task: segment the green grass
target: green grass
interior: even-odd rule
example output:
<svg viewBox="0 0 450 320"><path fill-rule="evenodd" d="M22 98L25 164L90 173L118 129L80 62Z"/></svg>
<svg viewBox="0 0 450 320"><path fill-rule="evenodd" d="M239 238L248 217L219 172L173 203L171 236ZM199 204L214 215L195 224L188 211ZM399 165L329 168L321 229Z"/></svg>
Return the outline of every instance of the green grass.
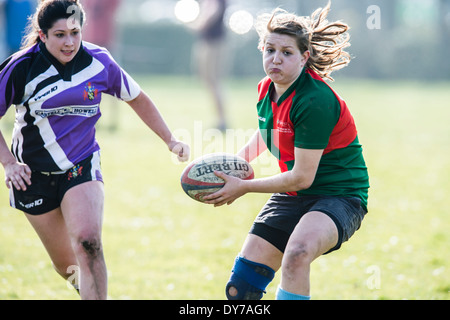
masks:
<svg viewBox="0 0 450 320"><path fill-rule="evenodd" d="M450 117L448 83L383 82L354 80L341 80L332 85L346 100L356 120L370 174L369 213L356 235L337 252L321 257L313 263L311 275L313 299L450 299L450 238L447 200L450 189L450 129L447 122ZM108 98L102 106L104 116L98 128L98 139L102 147L102 163L106 194L105 215L103 237L109 276L109 298L114 299L224 299L224 290L235 256L239 251L254 218L269 195L261 194L246 195L231 206L215 208L194 202L184 194L179 184L179 177L186 164L178 164L162 143L147 129L125 103L114 104ZM78 295L57 276L42 245L24 217L8 206L8 190L2 186L0 193L0 299L78 299ZM138 79L157 105L171 128L191 143L194 157L206 152L241 147L241 140L232 130L224 140L217 132L208 129L215 125L214 111L202 86L191 79L153 76ZM233 126L243 134L256 126L255 104L257 79L227 81L228 109ZM257 177L277 173L276 165L267 155L254 165ZM11 109L7 118L0 122L0 127L9 142ZM114 112L119 116L119 130L112 132L106 129ZM264 299L273 299L280 277L278 273Z"/></svg>

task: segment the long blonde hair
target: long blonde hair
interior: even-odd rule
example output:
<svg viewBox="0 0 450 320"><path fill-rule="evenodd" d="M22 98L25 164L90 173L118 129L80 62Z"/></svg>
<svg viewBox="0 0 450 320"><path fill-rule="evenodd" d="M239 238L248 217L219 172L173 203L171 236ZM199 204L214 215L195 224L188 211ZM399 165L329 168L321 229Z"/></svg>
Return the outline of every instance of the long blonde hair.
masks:
<svg viewBox="0 0 450 320"><path fill-rule="evenodd" d="M343 49L350 46L348 30L350 26L340 21L330 22L326 19L330 10L331 2L329 2L325 8L319 8L313 12L311 16L299 16L289 13L284 10L277 8L273 13L261 15L258 19L255 26L259 36L259 43L258 47L262 52L268 34L273 33L285 34L295 37L297 42L298 47L303 54L307 49L310 53L310 57L305 67L314 70L320 77L328 79L332 81L331 73L348 65L351 59L350 54Z"/></svg>

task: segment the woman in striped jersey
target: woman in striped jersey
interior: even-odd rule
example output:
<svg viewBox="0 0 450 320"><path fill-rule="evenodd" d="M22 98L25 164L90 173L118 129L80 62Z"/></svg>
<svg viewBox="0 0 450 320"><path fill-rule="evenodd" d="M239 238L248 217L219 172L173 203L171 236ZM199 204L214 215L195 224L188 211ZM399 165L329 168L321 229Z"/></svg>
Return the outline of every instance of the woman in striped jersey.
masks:
<svg viewBox="0 0 450 320"><path fill-rule="evenodd" d="M226 290L228 299L261 299L266 287L272 280L276 271L281 268L282 272L281 283L277 291L277 299L310 299L309 273L311 263L321 255L338 249L344 241L348 240L359 227L367 211L369 179L354 121L344 101L323 79L331 79L331 72L347 65L351 56L344 50L349 45L348 26L341 22L328 22L326 18L330 8L330 3L325 8L316 10L311 17L301 17L278 10L274 13L260 18L258 28L260 39L260 48L263 53L263 66L267 76L258 84L259 100L257 106L259 130L238 154L250 162L267 149L277 158L282 173L269 177L245 181L230 177L220 172L215 173L226 181L224 188L209 197L209 203L218 206L231 203L239 197L249 192L274 193L255 220L241 252L236 259Z"/></svg>
<svg viewBox="0 0 450 320"><path fill-rule="evenodd" d="M180 162L189 159L189 147L174 138L155 105L139 86L114 60L106 49L82 41L82 27L86 16L78 0L47 0L40 3L35 14L23 49L10 57L0 66L0 118L12 104L16 106L16 115L11 150L0 133L0 161L4 167L6 184L10 191L11 206L23 211L42 241L58 273L63 277L71 280L83 299L105 299L107 295L107 274L102 245L101 234L103 215L104 194L100 164L100 149L95 138L95 125L101 114L99 107L102 93L112 95L128 103L146 125L158 135L167 145L169 150L177 155Z"/></svg>

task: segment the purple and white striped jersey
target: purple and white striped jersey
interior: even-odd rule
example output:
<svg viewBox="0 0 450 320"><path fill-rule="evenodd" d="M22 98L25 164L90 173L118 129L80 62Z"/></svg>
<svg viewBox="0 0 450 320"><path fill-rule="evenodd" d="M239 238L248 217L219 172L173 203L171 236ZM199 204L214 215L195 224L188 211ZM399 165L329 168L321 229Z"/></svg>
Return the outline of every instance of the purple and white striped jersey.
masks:
<svg viewBox="0 0 450 320"><path fill-rule="evenodd" d="M16 108L16 117L12 140L11 150L17 160L28 165L32 170L48 172L67 170L100 149L95 137L95 125L101 115L99 107L102 93L106 93L124 101L130 101L136 98L141 92L139 85L116 63L107 50L84 41L79 51L72 61L63 66L47 51L44 44L40 43L16 53L0 65L0 117L4 115L9 107L14 104Z"/></svg>

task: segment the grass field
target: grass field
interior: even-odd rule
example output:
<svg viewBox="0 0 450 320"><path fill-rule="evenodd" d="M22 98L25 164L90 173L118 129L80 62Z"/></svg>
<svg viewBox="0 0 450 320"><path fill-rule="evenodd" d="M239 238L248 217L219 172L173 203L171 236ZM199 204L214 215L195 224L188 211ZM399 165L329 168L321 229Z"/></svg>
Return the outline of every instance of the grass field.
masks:
<svg viewBox="0 0 450 320"><path fill-rule="evenodd" d="M320 258L313 264L311 278L313 299L450 299L450 218L447 201L450 190L450 132L449 83L382 82L354 80L341 80L332 85L346 100L356 120L370 174L369 213L355 236L338 251ZM109 98L102 106L104 116L98 128L98 139L102 147L102 163L106 194L105 215L103 237L109 276L109 299L224 299L224 290L235 256L239 251L254 218L269 195L252 193L240 199L231 206L215 208L194 202L183 193L178 180L186 164L178 164L160 141L147 129L124 103L114 104ZM255 104L257 79L227 81L228 109L233 128L226 137L211 129L215 123L209 98L201 85L189 78L155 77L139 78L141 85L157 104L172 129L191 144L193 157L212 151L239 149L247 133L256 127ZM0 299L78 299L78 295L54 272L48 257L36 235L23 216L8 206L8 191L2 184L0 191ZM261 176L277 173L278 169L269 156L262 156L261 160L254 164L256 175ZM0 122L0 126L9 142L11 128L9 119L15 113L10 110L8 117ZM264 299L273 299L280 277L278 273ZM114 114L118 117L119 130L111 131L107 128Z"/></svg>

